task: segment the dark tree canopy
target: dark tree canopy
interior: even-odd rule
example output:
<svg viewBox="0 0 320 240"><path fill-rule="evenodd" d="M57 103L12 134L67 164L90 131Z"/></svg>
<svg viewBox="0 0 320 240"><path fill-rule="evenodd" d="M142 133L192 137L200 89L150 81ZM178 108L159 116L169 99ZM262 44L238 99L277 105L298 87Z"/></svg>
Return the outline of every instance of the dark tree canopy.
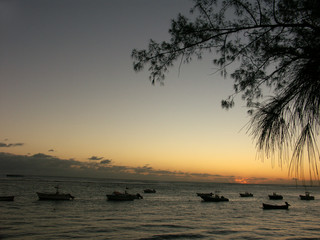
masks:
<svg viewBox="0 0 320 240"><path fill-rule="evenodd" d="M258 150L265 152L268 157L277 154L280 163L290 158L289 171L297 177L304 179L304 166L307 161L310 180L318 177L317 163L320 159L317 144L317 139L319 135L320 114L320 0L194 0L194 6L190 12L194 15L191 20L180 14L172 22L169 30L170 40L158 43L150 39L148 50L132 50L135 71L141 71L147 65L152 83L163 82L168 71L175 64L188 63L195 57L200 60L203 55L208 53L212 55L213 64L217 66L225 77L227 72L234 81L234 93L222 102L222 107L228 109L234 106L234 97L239 94L246 103L251 119L248 129L256 140ZM272 95L267 98L263 96L262 89L268 86L272 91Z"/></svg>

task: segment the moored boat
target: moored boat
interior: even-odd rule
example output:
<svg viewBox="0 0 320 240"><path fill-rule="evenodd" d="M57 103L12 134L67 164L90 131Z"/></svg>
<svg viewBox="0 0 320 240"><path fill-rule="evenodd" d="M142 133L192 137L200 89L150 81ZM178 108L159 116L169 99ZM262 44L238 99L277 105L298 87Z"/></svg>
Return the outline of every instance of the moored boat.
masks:
<svg viewBox="0 0 320 240"><path fill-rule="evenodd" d="M215 195L200 195L200 197L204 200L202 201L209 202L220 202L229 201L229 199L224 197L225 196L220 196L217 194L213 194Z"/></svg>
<svg viewBox="0 0 320 240"><path fill-rule="evenodd" d="M286 202L285 201L285 205L275 205L267 204L263 203L263 209L268 209L266 210L273 209L289 209L287 208L291 205L289 204Z"/></svg>
<svg viewBox="0 0 320 240"><path fill-rule="evenodd" d="M312 197L310 194L310 192L305 192L305 195L299 195L300 199L303 200L314 200L315 199L313 195Z"/></svg>
<svg viewBox="0 0 320 240"><path fill-rule="evenodd" d="M269 199L272 200L282 200L283 198L283 196L275 193L275 192L271 195L269 195Z"/></svg>
<svg viewBox="0 0 320 240"><path fill-rule="evenodd" d="M0 196L0 201L14 201L14 196Z"/></svg>
<svg viewBox="0 0 320 240"><path fill-rule="evenodd" d="M244 192L246 193L240 193L240 197L253 197L253 194L248 192Z"/></svg>
<svg viewBox="0 0 320 240"><path fill-rule="evenodd" d="M48 193L36 192L38 196L39 200L73 200L74 198L75 197L68 193L61 193L59 192L59 188L60 187L56 186L56 192L54 193Z"/></svg>
<svg viewBox="0 0 320 240"><path fill-rule="evenodd" d="M115 191L111 194L108 194L106 195L108 200L111 201L133 201L135 199L141 199L143 198L139 193L135 194L130 194L126 192L124 193L119 192Z"/></svg>

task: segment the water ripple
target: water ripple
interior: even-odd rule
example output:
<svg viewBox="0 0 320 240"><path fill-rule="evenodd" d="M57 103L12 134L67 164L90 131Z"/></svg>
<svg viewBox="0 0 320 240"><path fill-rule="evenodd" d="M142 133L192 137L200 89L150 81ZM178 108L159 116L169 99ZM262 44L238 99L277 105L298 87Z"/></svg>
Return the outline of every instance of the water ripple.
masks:
<svg viewBox="0 0 320 240"><path fill-rule="evenodd" d="M195 239L206 238L206 236L199 234L195 234L189 233L191 234L164 234L154 235L150 237L144 238L140 238L140 240L154 240L171 239Z"/></svg>
<svg viewBox="0 0 320 240"><path fill-rule="evenodd" d="M320 233L319 221L320 211L320 203L318 199L320 192L320 188L313 188L312 192L317 200L307 203L299 200L298 196L305 191L301 188L290 188L286 186L264 185L252 185L201 183L139 182L85 179L77 179L65 181L58 179L37 179L25 181L23 179L12 181L0 178L0 192L6 190L3 186L8 186L17 197L13 203L0 202L0 239L19 240L28 240L93 239L97 240L116 239L126 240L137 239L319 239ZM64 191L70 192L77 197L74 201L62 202L54 202L38 201L35 192L41 189L47 189L55 185L58 180ZM106 200L105 194L118 189L125 189L127 186L132 193L141 193L144 188L152 188L157 189L157 193L153 195L145 195L143 200L129 202L115 203ZM261 209L262 202L268 202L267 193L278 192L283 194L292 207L287 211L265 211ZM196 192L213 192L220 189L231 201L227 203L204 203L196 196ZM239 197L239 192L252 191L255 197L251 199L243 199Z"/></svg>

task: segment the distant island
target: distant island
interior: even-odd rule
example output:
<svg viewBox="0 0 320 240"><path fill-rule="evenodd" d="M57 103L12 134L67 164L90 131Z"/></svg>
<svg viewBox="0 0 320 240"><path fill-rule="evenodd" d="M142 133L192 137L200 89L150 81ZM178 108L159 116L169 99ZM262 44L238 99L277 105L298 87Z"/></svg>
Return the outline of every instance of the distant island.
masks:
<svg viewBox="0 0 320 240"><path fill-rule="evenodd" d="M24 175L16 174L8 174L5 176L10 177L24 177Z"/></svg>

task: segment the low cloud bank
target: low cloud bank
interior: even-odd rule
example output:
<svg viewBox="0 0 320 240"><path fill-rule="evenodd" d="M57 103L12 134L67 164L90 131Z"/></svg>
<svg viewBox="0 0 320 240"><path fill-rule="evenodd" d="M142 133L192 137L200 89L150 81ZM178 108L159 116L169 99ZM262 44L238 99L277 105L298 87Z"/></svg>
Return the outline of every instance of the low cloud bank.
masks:
<svg viewBox="0 0 320 240"><path fill-rule="evenodd" d="M23 143L11 143L7 144L2 142L0 142L0 149L1 147L6 148L13 147L22 146L25 144Z"/></svg>
<svg viewBox="0 0 320 240"><path fill-rule="evenodd" d="M41 153L35 154L31 156L27 155L16 155L10 153L0 152L0 174L12 174L35 175L61 176L82 177L114 178L125 179L166 180L175 181L204 181L223 182L236 183L240 177L234 176L226 176L215 174L201 173L197 173L156 169L148 165L137 167L115 165L111 160L93 156L91 157L89 162L83 162L72 159L61 159L57 157ZM246 183L260 183L267 182L271 179L261 178L246 178Z"/></svg>

